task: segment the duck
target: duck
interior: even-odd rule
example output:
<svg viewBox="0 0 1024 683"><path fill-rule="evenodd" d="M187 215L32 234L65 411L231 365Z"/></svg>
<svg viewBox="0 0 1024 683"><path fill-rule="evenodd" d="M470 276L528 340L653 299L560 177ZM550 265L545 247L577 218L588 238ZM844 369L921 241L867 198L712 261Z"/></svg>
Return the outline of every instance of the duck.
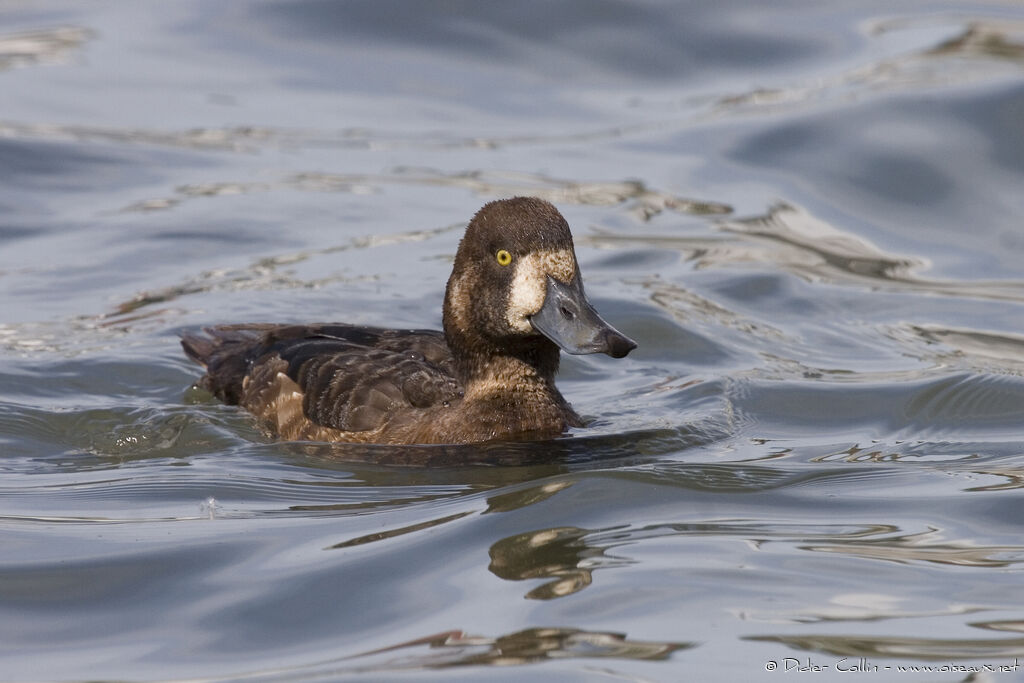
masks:
<svg viewBox="0 0 1024 683"><path fill-rule="evenodd" d="M536 197L515 197L486 203L471 219L457 248L442 307L442 330L395 329L338 323L292 324L257 323L214 326L183 334L180 341L186 355L207 371L194 386L253 414L271 435L284 440L396 444L450 444L549 439L585 424L554 384L562 350L570 354L602 354L621 359L638 345L602 319L586 297L569 225L554 204Z"/></svg>

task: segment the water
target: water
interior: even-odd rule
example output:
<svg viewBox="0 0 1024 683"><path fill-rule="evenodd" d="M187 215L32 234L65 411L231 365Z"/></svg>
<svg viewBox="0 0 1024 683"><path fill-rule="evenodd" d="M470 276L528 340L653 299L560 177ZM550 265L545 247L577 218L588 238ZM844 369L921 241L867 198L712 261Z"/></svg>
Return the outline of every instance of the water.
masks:
<svg viewBox="0 0 1024 683"><path fill-rule="evenodd" d="M0 8L0 471L0 680L48 680L780 680L804 670L815 680L847 680L847 668L878 681L1024 680L1024 601L1021 597L1024 370L1024 8L1008 2L721 3L280 1L137 3L41 1ZM415 449L275 443L242 414L187 389L200 372L179 352L178 333L216 322L331 320L416 327L439 326L441 294L464 222L487 200L522 192L555 200L573 226L588 293L604 316L641 345L628 359L566 358L559 386L592 425L551 443Z"/></svg>

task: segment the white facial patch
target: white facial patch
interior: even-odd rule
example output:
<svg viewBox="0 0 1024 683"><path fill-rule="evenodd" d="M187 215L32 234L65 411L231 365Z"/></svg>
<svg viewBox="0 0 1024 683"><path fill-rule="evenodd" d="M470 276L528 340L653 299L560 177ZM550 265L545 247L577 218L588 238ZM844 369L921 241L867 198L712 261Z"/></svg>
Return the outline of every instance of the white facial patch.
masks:
<svg viewBox="0 0 1024 683"><path fill-rule="evenodd" d="M459 329L465 329L468 324L465 319L466 313L470 306L462 278L453 279L449 284L449 289L447 296L451 303L451 312L454 317Z"/></svg>
<svg viewBox="0 0 1024 683"><path fill-rule="evenodd" d="M547 280L548 275L564 283L570 283L576 272L576 263L574 255L570 249L559 249L555 250L537 250L517 259L510 289L506 313L507 321L512 328L523 333L530 333L533 329L527 317L537 313L543 305L546 296Z"/></svg>

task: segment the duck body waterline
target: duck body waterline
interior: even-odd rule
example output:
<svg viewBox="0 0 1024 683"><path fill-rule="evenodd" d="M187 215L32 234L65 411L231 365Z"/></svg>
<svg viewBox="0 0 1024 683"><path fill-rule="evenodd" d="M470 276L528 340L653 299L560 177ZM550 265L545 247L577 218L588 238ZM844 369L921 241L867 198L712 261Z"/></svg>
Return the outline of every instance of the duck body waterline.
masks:
<svg viewBox="0 0 1024 683"><path fill-rule="evenodd" d="M457 444L494 440L551 438L583 423L555 386L560 349L574 354L604 353L617 358L627 355L637 345L601 319L586 299L568 225L552 204L536 198L518 197L488 203L473 217L458 248L443 307L443 332L428 330L400 330L329 323L302 325L256 324L217 326L181 338L186 353L207 369L197 384L228 404L237 404L257 416L267 429L282 439L397 444Z"/></svg>

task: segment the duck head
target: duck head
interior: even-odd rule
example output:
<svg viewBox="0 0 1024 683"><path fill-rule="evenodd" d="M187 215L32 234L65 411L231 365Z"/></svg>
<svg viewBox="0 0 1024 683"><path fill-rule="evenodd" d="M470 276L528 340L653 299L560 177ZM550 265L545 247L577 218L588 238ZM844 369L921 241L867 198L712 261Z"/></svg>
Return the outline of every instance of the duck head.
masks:
<svg viewBox="0 0 1024 683"><path fill-rule="evenodd" d="M487 203L472 219L459 246L447 288L444 309L444 326L451 347L481 346L496 350L550 351L557 358L557 348L572 354L604 353L615 358L623 357L636 347L636 343L615 329L601 318L586 297L568 224L553 204L537 198L518 197Z"/></svg>

